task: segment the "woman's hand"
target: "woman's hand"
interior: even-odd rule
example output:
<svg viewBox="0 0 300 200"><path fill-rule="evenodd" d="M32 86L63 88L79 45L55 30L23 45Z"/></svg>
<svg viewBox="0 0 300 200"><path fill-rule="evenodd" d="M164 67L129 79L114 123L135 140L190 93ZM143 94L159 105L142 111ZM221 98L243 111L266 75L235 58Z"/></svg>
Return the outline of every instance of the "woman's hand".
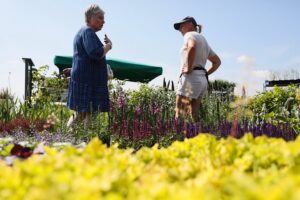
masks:
<svg viewBox="0 0 300 200"><path fill-rule="evenodd" d="M108 38L106 34L105 33L104 42L105 44L110 46L112 49L112 43L110 39Z"/></svg>
<svg viewBox="0 0 300 200"><path fill-rule="evenodd" d="M186 66L184 67L183 67L181 72L183 73L181 74L188 74L192 72L192 69Z"/></svg>
<svg viewBox="0 0 300 200"><path fill-rule="evenodd" d="M105 56L112 48L112 43L110 39L108 38L106 34L105 33L104 41L105 45L103 46L104 52L103 56Z"/></svg>
<svg viewBox="0 0 300 200"><path fill-rule="evenodd" d="M71 74L71 68L66 68L63 70L63 74L65 77L69 77Z"/></svg>

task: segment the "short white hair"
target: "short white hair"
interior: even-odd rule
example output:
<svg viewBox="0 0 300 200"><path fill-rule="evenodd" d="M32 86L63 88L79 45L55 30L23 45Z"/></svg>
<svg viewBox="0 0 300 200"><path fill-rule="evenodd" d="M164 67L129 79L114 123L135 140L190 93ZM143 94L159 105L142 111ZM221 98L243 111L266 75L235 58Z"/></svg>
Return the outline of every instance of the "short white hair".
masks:
<svg viewBox="0 0 300 200"><path fill-rule="evenodd" d="M89 20L89 19L99 13L102 15L106 14L105 13L97 4L93 4L91 5L86 9L85 14L85 20L87 24Z"/></svg>

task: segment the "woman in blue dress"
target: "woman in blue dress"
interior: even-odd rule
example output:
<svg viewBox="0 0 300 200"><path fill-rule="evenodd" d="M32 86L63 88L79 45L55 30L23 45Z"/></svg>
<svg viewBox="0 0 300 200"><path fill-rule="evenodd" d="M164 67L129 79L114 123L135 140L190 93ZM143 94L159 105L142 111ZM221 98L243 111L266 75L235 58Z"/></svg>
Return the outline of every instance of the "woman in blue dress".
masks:
<svg viewBox="0 0 300 200"><path fill-rule="evenodd" d="M74 50L72 67L67 106L76 113L70 118L68 124L69 127L79 120L83 120L85 129L88 127L90 122L92 113L97 112L109 112L109 96L107 82L108 84L106 61L106 53L112 49L112 42L105 34L104 45L96 35L97 31L101 30L105 22L104 19L104 11L97 5L92 5L87 8L85 14L86 26L82 27L75 36L73 46Z"/></svg>

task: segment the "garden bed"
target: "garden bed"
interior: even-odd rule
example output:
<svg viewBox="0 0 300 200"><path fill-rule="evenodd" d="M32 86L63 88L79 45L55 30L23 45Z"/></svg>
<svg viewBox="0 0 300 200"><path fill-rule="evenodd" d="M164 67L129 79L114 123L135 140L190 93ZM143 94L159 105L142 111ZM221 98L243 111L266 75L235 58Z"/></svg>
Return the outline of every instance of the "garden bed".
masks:
<svg viewBox="0 0 300 200"><path fill-rule="evenodd" d="M32 156L26 160L18 161L11 167L0 161L1 178L0 183L0 199L48 199L51 195L51 199L181 199L265 199L265 191L268 191L268 199L299 199L300 171L299 165L300 149L300 139L291 142L287 142L281 139L273 139L265 137L254 137L248 134L240 139L229 138L225 139L218 139L213 135L201 134L195 138L175 143L168 147L159 149L155 146L151 148L143 148L136 152L131 149L120 149L115 145L108 148L97 139L92 140L85 148L66 147L61 151L46 147L46 156Z"/></svg>

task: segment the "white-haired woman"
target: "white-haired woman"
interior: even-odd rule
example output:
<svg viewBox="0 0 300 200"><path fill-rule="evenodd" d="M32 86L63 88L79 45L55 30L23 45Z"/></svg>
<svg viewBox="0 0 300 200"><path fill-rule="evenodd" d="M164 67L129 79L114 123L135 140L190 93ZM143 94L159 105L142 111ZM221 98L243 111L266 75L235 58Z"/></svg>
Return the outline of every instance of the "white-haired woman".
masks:
<svg viewBox="0 0 300 200"><path fill-rule="evenodd" d="M176 106L175 110L176 112L175 117L177 120L181 113L185 115L187 112L194 121L199 121L198 117L200 101L201 98L207 89L208 87L208 75L212 74L216 70L217 70L221 63L221 61L217 54L212 50L204 37L200 34L201 30L201 25L198 25L196 21L193 17L186 17L179 22L174 24L174 29L180 31L184 38L184 42L183 46L181 50L181 73L177 91L176 102ZM207 60L211 61L212 66L206 71L205 67Z"/></svg>
<svg viewBox="0 0 300 200"><path fill-rule="evenodd" d="M90 5L85 12L85 17L86 25L79 30L74 39L73 46L73 59L67 106L71 109L75 111L74 115L69 119L68 126L72 126L77 120L84 120L84 127L87 128L90 122L91 114L95 112L109 112L109 96L107 84L108 83L106 61L106 55L112 48L112 42L105 34L104 45L97 36L96 32L102 29L105 22L104 17L104 11L97 5Z"/></svg>

